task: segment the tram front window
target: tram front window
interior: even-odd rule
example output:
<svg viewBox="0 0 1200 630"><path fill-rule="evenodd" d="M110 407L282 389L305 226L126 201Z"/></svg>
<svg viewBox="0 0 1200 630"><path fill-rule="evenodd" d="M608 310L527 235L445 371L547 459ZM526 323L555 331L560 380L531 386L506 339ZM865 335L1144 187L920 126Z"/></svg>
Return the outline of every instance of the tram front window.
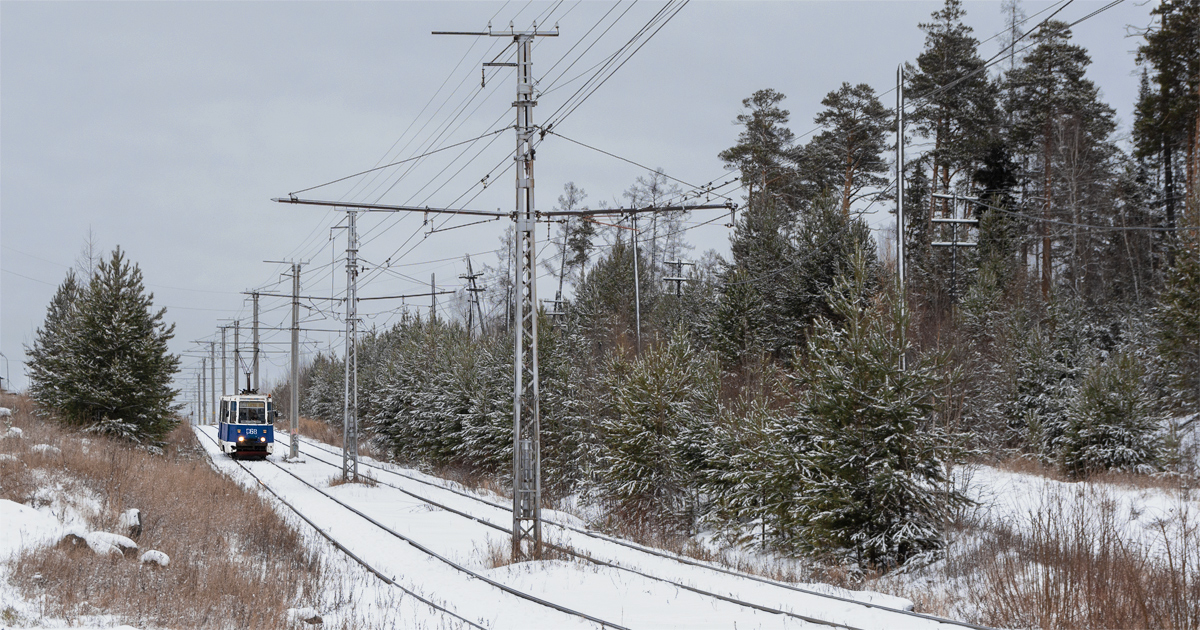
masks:
<svg viewBox="0 0 1200 630"><path fill-rule="evenodd" d="M239 405L239 410L238 422L244 424L262 424L267 422L266 417L266 406L264 402L247 401Z"/></svg>

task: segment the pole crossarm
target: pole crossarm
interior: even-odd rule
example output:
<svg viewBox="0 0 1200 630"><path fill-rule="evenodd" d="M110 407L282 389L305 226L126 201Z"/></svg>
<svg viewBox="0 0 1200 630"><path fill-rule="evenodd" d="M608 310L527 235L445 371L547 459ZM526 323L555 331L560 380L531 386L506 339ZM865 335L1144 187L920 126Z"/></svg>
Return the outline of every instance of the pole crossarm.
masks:
<svg viewBox="0 0 1200 630"><path fill-rule="evenodd" d="M513 213L507 213L496 211L487 211L464 209L436 208L430 207L376 204L353 202L301 199L294 197L286 198L272 198L273 202L306 205L311 205L343 208L354 211L377 212L415 212L435 214L453 214L475 216L500 217L511 217Z"/></svg>
<svg viewBox="0 0 1200 630"><path fill-rule="evenodd" d="M453 294L457 291L449 290L440 290L442 291L420 293L416 294L398 295L384 296L366 297L358 298L359 301L394 299L401 299L421 297L428 297L438 295Z"/></svg>
<svg viewBox="0 0 1200 630"><path fill-rule="evenodd" d="M344 301L345 298L340 298L320 296L308 296L302 295L298 296L294 296L287 294L282 294L259 292L258 295L263 296L270 297L289 298L296 297L301 299L337 301L339 302ZM365 298L359 298L360 300Z"/></svg>
<svg viewBox="0 0 1200 630"><path fill-rule="evenodd" d="M349 210L371 212L417 212L421 213L478 216L497 218L512 218L515 212L485 211L481 210L441 208L424 206L408 206L337 201L290 198L272 198L273 202L341 208ZM536 217L591 216L620 216L660 212L673 212L715 209L733 210L737 208L737 204L727 202L719 204L687 204L625 208L602 208L567 211L561 210L535 211Z"/></svg>
<svg viewBox="0 0 1200 630"><path fill-rule="evenodd" d="M536 212L540 216L547 217L570 216L603 216L607 215L618 216L659 212L671 212L716 209L736 209L736 204L727 202L720 204L712 204L649 206L633 208L601 208L570 211L554 210Z"/></svg>
<svg viewBox="0 0 1200 630"><path fill-rule="evenodd" d="M462 31L432 31L432 35L454 35L477 36L506 37L556 37L560 35L557 26L554 31L538 31L535 24L534 30L530 31L516 31L511 29L507 31L494 31L490 28L486 31L478 31L474 32Z"/></svg>

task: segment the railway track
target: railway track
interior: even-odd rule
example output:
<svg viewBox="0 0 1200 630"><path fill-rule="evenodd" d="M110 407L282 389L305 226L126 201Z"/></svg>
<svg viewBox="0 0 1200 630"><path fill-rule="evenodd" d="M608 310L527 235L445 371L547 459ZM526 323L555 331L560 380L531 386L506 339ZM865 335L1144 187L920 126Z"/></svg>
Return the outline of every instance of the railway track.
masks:
<svg viewBox="0 0 1200 630"><path fill-rule="evenodd" d="M395 531L357 509L334 497L315 485L301 478L277 463L269 459L264 462L283 472L310 489L314 490L334 504L411 546L426 556L435 559L466 576L528 603L548 608L579 621L585 621L601 628L610 628L614 630L631 630L625 626L556 604L510 587L459 564L433 551L414 540ZM489 628L457 611L441 605L423 596L413 589L404 586L377 567L372 565L350 549L344 542L336 539L310 517L283 496L280 492L242 461L230 460L264 489L317 531L320 535L353 560L390 586L398 588L441 614L448 615L470 627L485 630ZM215 438L201 429L197 432L216 444ZM210 456L221 454L209 451Z"/></svg>
<svg viewBox="0 0 1200 630"><path fill-rule="evenodd" d="M616 546L658 559L708 571L724 578L767 586L793 594L839 602L850 608L867 609L896 616L887 627L938 628L965 628L988 630L981 626L819 592L748 574L639 545L567 524L544 519L543 524L569 533L583 536L603 546ZM827 627L854 628L850 623L817 618L790 610L778 604L766 604L726 595L669 578L613 559L612 554L607 554L607 559L569 547L557 546L558 550L598 565L632 573L647 579L668 584L697 594L747 608L788 617L804 622ZM439 492L453 494L490 509L511 515L509 507L466 492L385 467L360 460L359 465L426 486ZM437 500L376 478L378 483L395 489L417 500L509 535L512 531L469 511L452 507L444 500ZM318 443L304 442L305 455L314 460L340 470L342 465L317 457L314 451L340 457L340 452L331 450ZM859 623L863 628L872 626Z"/></svg>

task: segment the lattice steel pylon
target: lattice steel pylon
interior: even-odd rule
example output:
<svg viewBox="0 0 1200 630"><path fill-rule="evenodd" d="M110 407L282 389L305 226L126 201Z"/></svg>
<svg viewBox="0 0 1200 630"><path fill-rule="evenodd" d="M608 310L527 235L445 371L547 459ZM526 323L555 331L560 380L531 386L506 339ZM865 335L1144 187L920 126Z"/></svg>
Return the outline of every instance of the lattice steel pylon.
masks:
<svg viewBox="0 0 1200 630"><path fill-rule="evenodd" d="M537 33L533 32L511 33L517 46L516 135L516 236L514 240L518 264L516 283L517 290L514 373L513 527L512 558L514 562L540 557L542 540L540 510L541 488L540 465L540 424L536 274L534 171L534 128L532 115L534 86L532 77L531 44Z"/></svg>
<svg viewBox="0 0 1200 630"><path fill-rule="evenodd" d="M358 271L357 255L358 249L356 227L357 210L351 210L346 213L348 218L347 239L347 263L346 328L344 417L343 426L343 481L358 482L358 431L357 346L356 342L357 330L357 294L356 290Z"/></svg>

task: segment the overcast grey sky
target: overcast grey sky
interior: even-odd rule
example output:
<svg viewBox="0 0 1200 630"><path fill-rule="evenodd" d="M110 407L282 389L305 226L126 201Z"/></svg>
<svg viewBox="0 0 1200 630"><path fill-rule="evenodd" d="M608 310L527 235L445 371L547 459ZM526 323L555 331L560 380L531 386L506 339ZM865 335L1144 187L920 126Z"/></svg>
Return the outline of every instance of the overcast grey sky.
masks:
<svg viewBox="0 0 1200 630"><path fill-rule="evenodd" d="M664 3L531 2L4 2L0 4L0 350L8 360L0 368L18 390L26 386L24 353L55 289L78 256L90 227L104 253L120 245L141 268L149 289L177 327L172 350L192 354L192 340L211 340L224 318L250 319L242 291L258 288L286 292L291 284L276 284L285 268L262 260L305 260L304 291L323 296L342 290L345 270L334 262L345 246L337 212L271 203L268 199L512 124L513 71L490 69L487 87L480 90L481 63L502 54L506 39L430 35L433 30L478 30L497 27L559 24L562 36L540 40L533 53L534 73L543 83L534 122L544 122L585 81L588 69L621 47ZM741 100L762 87L782 91L797 136L809 132L823 96L842 82L869 83L880 93L894 88L896 63L915 60L925 39L919 28L941 2L691 2L556 129L563 135L697 184L729 179L716 154L735 143ZM388 168L379 179L355 180L305 193L303 197L512 210L512 174L505 157L515 144L511 131L435 156L410 172ZM440 288L460 289L465 253L490 264L505 223L490 223L430 234L420 215L361 217L362 256L371 266L392 259L390 271L370 273L362 296L426 291L433 272ZM1128 130L1137 83L1133 52L1140 40L1127 36L1127 26L1146 27L1151 6L1128 0L1074 27L1074 41L1086 47L1094 60L1089 73ZM549 135L536 154L538 208L552 207L568 180L587 190L589 204L615 203L643 169ZM966 2L967 20L981 41L1004 29L999 2ZM728 231L720 220L687 232L695 257L708 248L727 250ZM286 326L291 313L284 300L263 298L264 326ZM363 303L366 327L394 321L396 303ZM1075 0L1058 15L1069 23L1105 6L1107 2ZM267 382L283 375L287 354L268 354L263 365ZM287 332L263 333L271 352L286 350ZM340 348L336 334L307 333L312 343ZM1025 2L1022 9L1031 16L1062 3ZM185 377L191 386L199 359L184 356ZM985 58L1000 50L998 37L981 45ZM308 326L339 329L341 322L316 320ZM883 224L887 208L876 206L872 224ZM693 224L713 218L697 212Z"/></svg>

